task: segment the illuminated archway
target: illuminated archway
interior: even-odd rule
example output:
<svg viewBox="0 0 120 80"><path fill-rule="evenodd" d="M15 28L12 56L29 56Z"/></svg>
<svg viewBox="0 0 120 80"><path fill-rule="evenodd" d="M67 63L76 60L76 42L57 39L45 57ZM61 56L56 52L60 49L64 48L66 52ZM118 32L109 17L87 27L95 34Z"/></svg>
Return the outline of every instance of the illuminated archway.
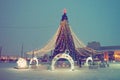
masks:
<svg viewBox="0 0 120 80"><path fill-rule="evenodd" d="M36 62L36 66L38 66L39 62L38 64L38 60L37 57L33 57L33 59L32 57L29 64L31 65L34 60ZM29 65L29 67L30 67L30 66Z"/></svg>
<svg viewBox="0 0 120 80"><path fill-rule="evenodd" d="M88 61L94 62L93 61L92 57L88 57L86 60L86 65L88 66L89 65Z"/></svg>
<svg viewBox="0 0 120 80"><path fill-rule="evenodd" d="M71 70L74 70L74 62L72 58L69 54L63 53L59 53L61 54L58 54L54 57L52 61L51 68L53 71L55 68L55 64L59 59L63 58L69 61L71 66Z"/></svg>

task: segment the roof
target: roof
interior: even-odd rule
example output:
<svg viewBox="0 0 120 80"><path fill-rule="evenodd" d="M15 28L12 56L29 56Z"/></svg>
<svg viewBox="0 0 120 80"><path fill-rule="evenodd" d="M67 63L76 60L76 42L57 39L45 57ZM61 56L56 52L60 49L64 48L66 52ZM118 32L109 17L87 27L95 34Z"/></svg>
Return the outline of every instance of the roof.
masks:
<svg viewBox="0 0 120 80"><path fill-rule="evenodd" d="M120 50L120 46L102 46L97 50L113 50L111 51L116 50Z"/></svg>

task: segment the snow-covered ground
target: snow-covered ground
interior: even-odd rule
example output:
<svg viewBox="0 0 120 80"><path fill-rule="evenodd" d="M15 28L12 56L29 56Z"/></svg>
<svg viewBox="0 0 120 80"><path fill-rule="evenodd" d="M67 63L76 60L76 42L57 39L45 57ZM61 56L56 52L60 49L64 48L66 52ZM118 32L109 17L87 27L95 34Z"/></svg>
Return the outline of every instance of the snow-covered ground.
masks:
<svg viewBox="0 0 120 80"><path fill-rule="evenodd" d="M0 63L0 80L120 80L120 63L110 63L110 66L107 68L90 69L88 69L88 67L77 68L75 71L71 71L68 69L60 69L53 71L47 69L49 68L45 66L47 65L42 65L37 69L18 69L12 68L16 65L12 63Z"/></svg>

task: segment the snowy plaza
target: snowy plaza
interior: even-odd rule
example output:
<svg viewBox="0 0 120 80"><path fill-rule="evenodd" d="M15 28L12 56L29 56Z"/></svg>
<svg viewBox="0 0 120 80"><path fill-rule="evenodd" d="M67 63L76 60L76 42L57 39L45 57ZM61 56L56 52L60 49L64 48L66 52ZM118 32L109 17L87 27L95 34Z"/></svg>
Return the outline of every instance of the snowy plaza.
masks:
<svg viewBox="0 0 120 80"><path fill-rule="evenodd" d="M70 69L58 69L54 71L48 70L47 65L39 65L41 66L37 69L14 69L13 66L17 65L13 63L0 63L0 79L3 80L119 80L120 78L120 63L110 63L110 66L106 68L90 69L89 68L84 66L81 68L75 67L77 68L73 71L68 70Z"/></svg>
<svg viewBox="0 0 120 80"><path fill-rule="evenodd" d="M64 10L58 30L54 36L48 43L46 46L41 49L39 49L27 52L27 54L32 55L32 56L29 61L22 57L17 59L16 63L13 63L8 61L8 63L0 63L0 79L3 80L118 80L120 79L119 75L120 71L120 63L115 61L120 59L119 55L119 51L117 54L110 55L106 52L101 52L88 47L81 42L77 37L70 27L68 23L68 18L66 13L66 9L64 9ZM39 59L40 56L44 56L47 54L47 56L43 58L46 59L48 63L43 63L42 59Z"/></svg>
<svg viewBox="0 0 120 80"><path fill-rule="evenodd" d="M6 10L8 8L8 13L12 12L9 8L3 5L2 6L7 8L1 10L2 14L0 26L2 30L1 34L2 34L0 41L0 80L120 80L120 46L110 46L113 42L117 42L117 38L118 38L118 42L120 41L117 35L118 35L119 31L117 32L119 26L114 24L119 23L119 17L114 14L115 18L115 20L111 18L111 20L109 23L110 16L107 15L111 13L111 12L106 13L106 16L105 14L102 20L100 15L104 13L109 10L110 7L106 8L105 7L105 11L103 11L104 7L100 5L100 7L103 7L99 13L99 8L95 8L99 5L95 4L95 5L91 11L90 9L89 11L90 6L88 6L89 8L82 11L82 7L79 9L74 11L75 7L70 9L68 8L70 19L68 19L67 13L67 9L63 7L63 12L61 16L59 24L55 22L51 23L55 17L56 21L57 19L57 13L56 15L57 10L56 9L54 17L48 13L47 12L51 12L54 10L55 6L54 5L52 9L46 10L44 9L46 12L40 10L40 13L36 12L35 11L36 8L38 12L40 7L32 8L28 7L24 10L24 8L27 4L30 6L34 4L29 4L30 0L23 5L26 5L22 8L20 3L19 5L19 9L21 7L21 11L17 8L14 9L18 10L16 12L13 8L13 14L7 14L8 15L10 15L10 21L15 20L13 24L9 23L9 16L4 15L4 13L6 14L7 13ZM110 45L106 46L101 46L100 43L95 41L95 35L97 39L98 40L102 42L102 41L107 40L103 43L108 44ZM88 42L88 45L84 43L81 39L79 39L82 34L83 36L83 40L90 41L92 40L92 42ZM88 22L88 17L87 11L91 12L90 18ZM10 4L8 1L6 5L9 5L13 6L13 1L12 0ZM98 0L94 1L95 0L91 1L87 0L90 1L86 3L92 2L92 7L94 2L99 2ZM112 37L112 35L107 31L111 31L111 33L115 33L117 34ZM21 15L22 9L23 11L23 12L27 11L27 13L23 13L24 16L18 16ZM74 14L72 18L72 13L76 13L80 11L82 12L78 14ZM47 6L42 4L43 6L41 9L45 8ZM103 26L104 21L103 20L108 21L107 22L105 26L105 23ZM109 29L113 26L115 31ZM114 20L116 22L115 23L111 25L111 24ZM56 31L53 35L54 29L56 29ZM41 6L41 2L37 5ZM114 12L118 12L117 8ZM33 15L29 15L31 11ZM33 31L35 35L31 35ZM21 18L21 20L16 21L16 20ZM94 26L96 27L96 29L91 27ZM20 34L15 34L19 31ZM39 14L39 16L34 17L36 16L35 15ZM76 25L79 24L83 24L79 26ZM108 26L107 30L104 28ZM44 43L43 42L47 40L47 41L48 42ZM87 15L80 14L83 12L83 13ZM31 19L32 21L31 25L30 23ZM74 32L72 28L74 28L75 32ZM101 36L105 36L102 39ZM21 43L22 44L21 49L20 47ZM15 14L17 17L14 18ZM69 12L73 10L74 12ZM92 13L94 15L91 17ZM91 34L91 36L90 36L87 34ZM33 26L32 23L33 23L35 24ZM23 37L21 36L26 36L27 37ZM88 36L86 38L85 35L86 35ZM110 2L106 2L107 4ZM45 17L41 16L45 15ZM58 27L54 26L58 25ZM85 30L85 26L87 26L86 28ZM2 1L5 3L7 2ZM92 10L95 10L95 12L93 11ZM100 16L99 18L96 17ZM41 22L44 21L45 23ZM98 33L99 31L99 34L95 34ZM24 3L23 0L22 3ZM81 18L81 20L78 19ZM73 22L73 24L70 23ZM105 31L105 33L102 32ZM8 34L5 33L8 32ZM8 35L11 34L11 36ZM25 46L23 46L24 43ZM82 1L84 0L79 0ZM15 3L16 5L16 0ZM63 1L62 4L64 3ZM100 12L102 11L103 13ZM82 15L81 17L79 16ZM48 19L49 21L46 20ZM94 21L92 22L89 21ZM16 38L19 37L18 39ZM47 39L50 38L49 40Z"/></svg>

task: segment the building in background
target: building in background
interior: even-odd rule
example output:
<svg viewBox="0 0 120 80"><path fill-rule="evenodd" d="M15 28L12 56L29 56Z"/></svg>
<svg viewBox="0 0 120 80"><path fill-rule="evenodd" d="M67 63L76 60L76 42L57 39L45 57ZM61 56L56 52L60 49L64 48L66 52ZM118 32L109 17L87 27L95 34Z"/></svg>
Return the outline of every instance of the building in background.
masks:
<svg viewBox="0 0 120 80"><path fill-rule="evenodd" d="M88 45L87 46L98 51L102 52L105 60L113 60L120 61L120 46L102 46L101 47L100 42L92 41L94 42L88 42Z"/></svg>

